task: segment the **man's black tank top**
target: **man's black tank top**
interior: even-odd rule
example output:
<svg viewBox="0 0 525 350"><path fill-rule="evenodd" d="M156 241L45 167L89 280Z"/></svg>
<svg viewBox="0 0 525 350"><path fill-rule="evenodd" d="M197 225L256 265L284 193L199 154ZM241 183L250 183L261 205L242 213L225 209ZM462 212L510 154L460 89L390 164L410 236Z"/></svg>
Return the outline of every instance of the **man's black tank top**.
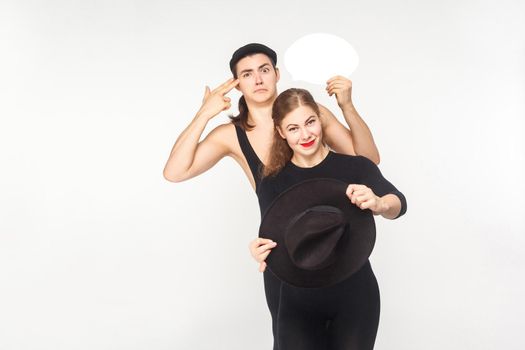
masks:
<svg viewBox="0 0 525 350"><path fill-rule="evenodd" d="M236 125L235 126L238 140L242 151L247 161L254 179L257 190L261 180L261 175L263 164L255 152L249 141L247 136L245 130L240 127Z"/></svg>

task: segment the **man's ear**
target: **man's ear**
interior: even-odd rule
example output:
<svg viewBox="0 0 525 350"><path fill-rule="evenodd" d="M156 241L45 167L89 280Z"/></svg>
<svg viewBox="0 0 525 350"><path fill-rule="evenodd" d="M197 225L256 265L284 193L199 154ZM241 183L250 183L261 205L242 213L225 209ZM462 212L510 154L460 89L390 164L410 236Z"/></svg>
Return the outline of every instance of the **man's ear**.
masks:
<svg viewBox="0 0 525 350"><path fill-rule="evenodd" d="M236 90L240 91L239 85L238 83L235 87ZM238 79L238 76L237 78L233 77L233 79Z"/></svg>
<svg viewBox="0 0 525 350"><path fill-rule="evenodd" d="M279 82L280 78L280 73L279 68L275 67L276 75L276 82Z"/></svg>
<svg viewBox="0 0 525 350"><path fill-rule="evenodd" d="M280 126L276 126L276 128L278 132L283 139L286 139L284 134L283 133Z"/></svg>

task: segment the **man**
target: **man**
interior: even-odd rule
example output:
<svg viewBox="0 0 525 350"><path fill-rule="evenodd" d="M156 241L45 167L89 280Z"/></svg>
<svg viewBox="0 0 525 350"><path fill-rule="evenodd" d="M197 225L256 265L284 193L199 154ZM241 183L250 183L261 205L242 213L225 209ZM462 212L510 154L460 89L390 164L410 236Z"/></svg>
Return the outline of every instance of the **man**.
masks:
<svg viewBox="0 0 525 350"><path fill-rule="evenodd" d="M196 176L208 170L226 155L234 158L245 172L253 188L256 188L257 181L240 146L236 132L235 125L239 126L245 131L251 146L264 165L268 156L274 131L273 121L271 117L272 105L278 94L276 85L280 78L279 70L276 66L277 56L273 50L263 44L248 44L235 51L230 62L230 68L234 76L212 91L206 87L202 105L191 122L179 136L173 147L163 172L164 176L168 181L181 182ZM328 109L320 105L322 119L324 124L327 144L336 152L348 154L360 154L379 164L379 154L370 131L353 106L351 95L352 83L343 77L333 77L327 83L326 90L330 96L335 94L346 121L351 129L345 128ZM231 99L226 96L234 87L243 93L239 105L240 114L230 122L221 125L212 130L203 140L199 141L209 120L231 107Z"/></svg>

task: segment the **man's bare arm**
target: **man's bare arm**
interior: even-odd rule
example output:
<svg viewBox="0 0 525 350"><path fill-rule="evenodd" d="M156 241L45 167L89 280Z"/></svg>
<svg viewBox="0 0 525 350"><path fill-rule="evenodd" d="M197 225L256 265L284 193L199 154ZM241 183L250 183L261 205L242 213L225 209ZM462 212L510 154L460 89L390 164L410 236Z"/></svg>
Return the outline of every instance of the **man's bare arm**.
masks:
<svg viewBox="0 0 525 350"><path fill-rule="evenodd" d="M324 133L323 138L331 149L338 153L350 155L356 155L354 147L354 142L350 130L343 125L327 108L319 104L318 105L320 110Z"/></svg>
<svg viewBox="0 0 525 350"><path fill-rule="evenodd" d="M372 160L375 164L379 164L380 160L380 155L370 130L355 108L351 99L352 82L344 77L337 76L327 81L327 91L331 97L335 93L339 105L343 113L345 119L350 129L350 133L354 150L356 154L364 156ZM325 119L329 123L325 126L330 128L327 133L328 138L333 144L331 147L338 153L340 149L347 150L348 146L341 144L347 141L345 138L330 137L330 132L338 133L335 135L342 135L339 125L343 126L328 109L320 105L321 113L326 116ZM332 124L332 118L338 122ZM351 154L346 152L341 152L344 153Z"/></svg>
<svg viewBox="0 0 525 350"><path fill-rule="evenodd" d="M214 129L207 135L203 141L198 142L198 137L203 133L201 129L199 133L198 122L194 125L190 125L179 137L171 152L163 172L164 177L169 181L174 182L181 182L197 176L211 168L222 158L230 154L230 149L225 141L230 137L225 136L228 125L224 124Z"/></svg>
<svg viewBox="0 0 525 350"><path fill-rule="evenodd" d="M223 125L215 128L203 141L199 142L201 136L209 120L221 112L230 108L230 99L224 95L231 90L239 81L230 79L220 86L212 91L206 88L203 104L198 112L192 121L188 126L179 136L173 147L163 172L164 177L168 180L174 182L180 182L198 175L212 167L222 158L231 152L226 141L228 138L223 135L227 132L228 125Z"/></svg>

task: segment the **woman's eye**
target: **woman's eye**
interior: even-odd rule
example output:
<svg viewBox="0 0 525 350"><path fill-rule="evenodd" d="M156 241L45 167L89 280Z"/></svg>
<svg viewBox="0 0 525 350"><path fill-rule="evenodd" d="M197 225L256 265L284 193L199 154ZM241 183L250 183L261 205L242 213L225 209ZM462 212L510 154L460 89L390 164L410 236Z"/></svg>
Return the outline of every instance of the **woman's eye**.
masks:
<svg viewBox="0 0 525 350"><path fill-rule="evenodd" d="M287 131L292 132L296 132L298 128L294 127L295 128L291 128Z"/></svg>
<svg viewBox="0 0 525 350"><path fill-rule="evenodd" d="M306 124L311 125L315 123L315 120L313 119L307 122L309 123Z"/></svg>

